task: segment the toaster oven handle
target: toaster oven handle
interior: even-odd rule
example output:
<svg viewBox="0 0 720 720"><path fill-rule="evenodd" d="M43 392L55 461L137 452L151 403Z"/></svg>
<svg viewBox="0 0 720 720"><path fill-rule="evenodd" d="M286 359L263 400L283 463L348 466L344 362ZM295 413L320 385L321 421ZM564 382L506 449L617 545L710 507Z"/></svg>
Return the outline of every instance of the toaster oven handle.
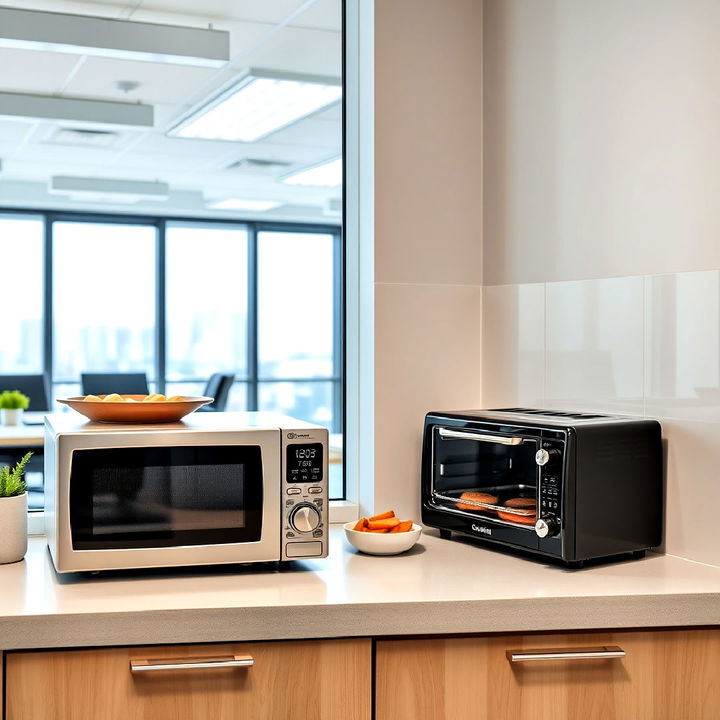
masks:
<svg viewBox="0 0 720 720"><path fill-rule="evenodd" d="M206 658L193 658L152 660L144 659L130 660L130 669L132 673L138 673L167 670L211 669L241 667L250 667L254 665L254 657L233 655L224 657Z"/></svg>
<svg viewBox="0 0 720 720"><path fill-rule="evenodd" d="M623 658L626 654L624 650L617 646L602 646L597 647L558 649L538 649L530 651L512 650L507 650L506 655L507 659L512 663L532 661L555 660L605 659Z"/></svg>
<svg viewBox="0 0 720 720"><path fill-rule="evenodd" d="M446 428L439 428L438 430L440 437L444 438L465 439L504 445L518 445L523 442L523 438L502 436L489 435L457 430L453 430Z"/></svg>

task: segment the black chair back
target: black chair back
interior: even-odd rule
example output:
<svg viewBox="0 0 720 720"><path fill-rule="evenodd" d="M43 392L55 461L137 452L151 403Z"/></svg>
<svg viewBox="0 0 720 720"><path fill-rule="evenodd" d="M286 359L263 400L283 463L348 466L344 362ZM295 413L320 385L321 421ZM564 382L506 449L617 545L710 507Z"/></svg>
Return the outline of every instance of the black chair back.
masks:
<svg viewBox="0 0 720 720"><path fill-rule="evenodd" d="M38 412L49 411L49 400L48 384L44 375L38 374L36 375L0 375L0 392L4 390L17 390L28 396L30 400L28 411Z"/></svg>
<svg viewBox="0 0 720 720"><path fill-rule="evenodd" d="M220 412L225 410L228 400L230 391L235 378L234 374L214 373L209 379L203 393L205 396L214 398L215 401L201 408L206 411L208 410Z"/></svg>
<svg viewBox="0 0 720 720"><path fill-rule="evenodd" d="M146 373L81 373L82 395L104 395L112 393L125 394L149 394Z"/></svg>

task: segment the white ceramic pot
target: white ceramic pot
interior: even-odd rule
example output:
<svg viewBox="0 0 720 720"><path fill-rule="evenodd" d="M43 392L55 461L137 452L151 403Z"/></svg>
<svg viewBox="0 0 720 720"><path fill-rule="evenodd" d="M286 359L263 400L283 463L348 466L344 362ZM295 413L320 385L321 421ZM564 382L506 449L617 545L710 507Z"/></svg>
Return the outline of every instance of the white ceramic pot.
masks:
<svg viewBox="0 0 720 720"><path fill-rule="evenodd" d="M12 497L0 497L0 564L17 562L23 559L27 551L28 540L27 511L27 492L21 495Z"/></svg>
<svg viewBox="0 0 720 720"><path fill-rule="evenodd" d="M2 409L2 414L3 424L6 426L16 426L22 424L22 419L23 409Z"/></svg>

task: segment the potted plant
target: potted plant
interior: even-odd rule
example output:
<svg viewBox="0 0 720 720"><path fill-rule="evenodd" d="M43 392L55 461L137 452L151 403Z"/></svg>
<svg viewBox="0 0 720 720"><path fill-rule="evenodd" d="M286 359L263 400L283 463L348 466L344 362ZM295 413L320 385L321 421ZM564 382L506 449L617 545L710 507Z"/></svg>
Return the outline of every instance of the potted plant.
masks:
<svg viewBox="0 0 720 720"><path fill-rule="evenodd" d="M0 468L0 564L17 562L23 559L27 550L27 499L26 484L23 479L24 472L32 453L27 453L14 467L6 466Z"/></svg>
<svg viewBox="0 0 720 720"><path fill-rule="evenodd" d="M3 424L9 426L21 424L23 410L27 409L30 401L28 397L18 390L5 390L0 395L0 408L3 418Z"/></svg>

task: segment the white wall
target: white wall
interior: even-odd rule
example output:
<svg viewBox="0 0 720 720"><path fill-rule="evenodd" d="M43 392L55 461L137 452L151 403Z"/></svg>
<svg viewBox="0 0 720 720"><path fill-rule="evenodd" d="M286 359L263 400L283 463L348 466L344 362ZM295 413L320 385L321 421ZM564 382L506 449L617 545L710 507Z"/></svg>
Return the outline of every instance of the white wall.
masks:
<svg viewBox="0 0 720 720"><path fill-rule="evenodd" d="M375 5L375 448L374 509L379 511L392 508L405 517L419 518L420 448L424 415L427 411L479 405L482 259L480 198L482 193L482 3L478 0L379 0Z"/></svg>
<svg viewBox="0 0 720 720"><path fill-rule="evenodd" d="M483 405L487 406L528 405L613 412L660 418L667 446L666 551L720 566L720 545L716 537L716 509L720 503L720 224L720 3L712 0L485 0L484 33L484 184Z"/></svg>

